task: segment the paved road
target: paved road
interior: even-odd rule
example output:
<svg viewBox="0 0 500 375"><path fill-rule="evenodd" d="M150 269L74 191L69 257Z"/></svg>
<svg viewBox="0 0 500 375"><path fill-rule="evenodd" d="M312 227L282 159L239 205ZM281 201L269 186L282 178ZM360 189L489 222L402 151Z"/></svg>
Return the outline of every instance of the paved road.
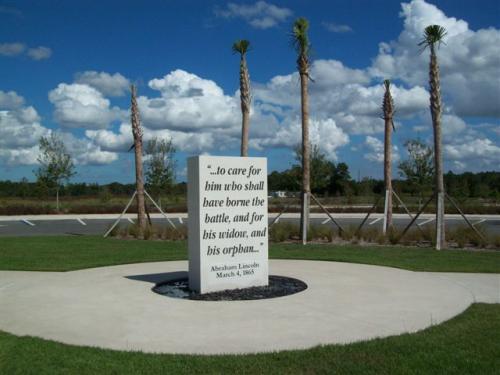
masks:
<svg viewBox="0 0 500 375"><path fill-rule="evenodd" d="M43 215L9 216L0 216L0 236L25 236L48 235L103 235L119 215L114 214L98 215L83 215ZM483 227L488 233L500 234L500 215L467 215L470 221L479 227ZM366 214L333 214L334 219L343 227L358 226ZM332 226L333 224L325 214L311 214L311 224ZM465 222L460 215L446 215L446 222L449 227L464 226ZM185 225L188 221L186 213L168 214L169 219L176 225ZM383 214L373 214L366 223L365 227L382 227L383 219ZM398 214L394 216L394 222L397 228L404 228L410 221L407 215ZM420 215L417 223L423 227L427 225L434 225L433 214ZM290 213L281 216L279 221L290 221L298 223L299 215ZM167 225L166 219L159 214L152 214L152 220L154 224ZM121 221L121 225L130 224L136 216L128 213ZM269 222L273 221L277 214L269 214Z"/></svg>

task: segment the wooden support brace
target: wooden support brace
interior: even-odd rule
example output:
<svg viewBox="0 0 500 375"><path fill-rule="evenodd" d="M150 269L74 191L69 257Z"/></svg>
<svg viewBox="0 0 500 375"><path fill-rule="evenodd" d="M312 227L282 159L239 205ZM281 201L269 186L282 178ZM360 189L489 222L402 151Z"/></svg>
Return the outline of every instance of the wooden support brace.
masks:
<svg viewBox="0 0 500 375"><path fill-rule="evenodd" d="M146 195L160 212L174 229L177 230L176 226L174 224L163 211L153 199L145 189L144 191Z"/></svg>
<svg viewBox="0 0 500 375"><path fill-rule="evenodd" d="M367 214L356 231L355 234L357 236L369 217L373 212L378 205L379 201L383 197L379 196L376 201Z"/></svg>
<svg viewBox="0 0 500 375"><path fill-rule="evenodd" d="M279 212L279 213L276 217L271 223L270 225L269 223L269 228L277 222L283 213L287 210L289 206L287 206L289 205L285 206L281 212Z"/></svg>
<svg viewBox="0 0 500 375"><path fill-rule="evenodd" d="M483 236L467 218L453 199L446 193L445 192L445 196L457 210L471 229L473 229L476 234L483 240L486 241L485 237Z"/></svg>
<svg viewBox="0 0 500 375"><path fill-rule="evenodd" d="M396 193L397 192L393 191L392 192L396 198L403 207L411 219L413 219L413 216L409 210L400 198ZM417 228L421 231L419 232L423 233L423 231L420 226L417 225Z"/></svg>
<svg viewBox="0 0 500 375"><path fill-rule="evenodd" d="M423 212L429 203L434 199L435 195L435 192L423 206L417 214L410 222L406 228L404 229L402 233L398 238L396 242L397 244L401 239L404 235L405 235L408 230L418 218L422 212Z"/></svg>
<svg viewBox="0 0 500 375"><path fill-rule="evenodd" d="M311 196L311 197L320 207L328 216L332 221L339 229L340 232L344 232L344 230L340 224L336 221L328 211L316 198L312 193Z"/></svg>
<svg viewBox="0 0 500 375"><path fill-rule="evenodd" d="M104 238L107 237L116 226L122 218L123 216L126 212L137 194L137 191L134 191L133 195L120 215L111 227L103 236Z"/></svg>

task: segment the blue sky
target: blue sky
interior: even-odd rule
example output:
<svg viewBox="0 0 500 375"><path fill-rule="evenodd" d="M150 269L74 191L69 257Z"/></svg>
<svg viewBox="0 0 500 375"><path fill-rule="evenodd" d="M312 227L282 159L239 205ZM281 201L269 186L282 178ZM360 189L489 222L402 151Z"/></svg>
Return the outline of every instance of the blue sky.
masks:
<svg viewBox="0 0 500 375"><path fill-rule="evenodd" d="M393 79L397 129L394 138L395 163L405 158L404 141L417 136L428 142L432 141L427 94L427 52L420 54L416 45L425 26L432 23L442 24L448 31L447 43L439 50L445 111L443 121L446 167L456 172L500 169L500 6L498 1L368 1L156 1L0 1L0 179L33 178L39 137L53 131L60 131L76 161L78 174L73 180L90 182L133 181L132 155L126 152L132 140L128 120L128 84L135 81L139 88L139 102L146 136L172 137L178 149L178 180L184 179L186 156L203 153L218 155L238 155L240 121L238 84L238 57L231 54L230 46L235 39L244 38L252 41L248 61L252 83L251 155L268 157L270 170L283 170L293 163L292 147L300 140L299 84L289 34L294 19L302 15L309 19L313 56L311 94L311 137L332 160L348 162L353 175L382 177L381 150L383 131L379 110L382 98L381 82L385 78Z"/></svg>

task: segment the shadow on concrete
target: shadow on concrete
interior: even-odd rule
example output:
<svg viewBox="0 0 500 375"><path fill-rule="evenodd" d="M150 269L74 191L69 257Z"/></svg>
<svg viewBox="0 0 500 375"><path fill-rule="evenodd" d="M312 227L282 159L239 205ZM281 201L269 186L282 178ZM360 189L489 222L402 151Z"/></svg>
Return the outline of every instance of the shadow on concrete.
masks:
<svg viewBox="0 0 500 375"><path fill-rule="evenodd" d="M133 280L142 281L151 283L155 284L168 281L188 278L188 271L179 271L177 272L170 272L150 274L137 275L125 276L125 278Z"/></svg>

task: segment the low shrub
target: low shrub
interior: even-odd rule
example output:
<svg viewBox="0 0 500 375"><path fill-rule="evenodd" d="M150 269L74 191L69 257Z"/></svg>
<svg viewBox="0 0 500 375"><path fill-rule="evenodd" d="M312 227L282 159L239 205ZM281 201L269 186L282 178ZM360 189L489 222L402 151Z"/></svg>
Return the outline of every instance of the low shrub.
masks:
<svg viewBox="0 0 500 375"><path fill-rule="evenodd" d="M272 225L269 229L269 240L273 242L281 242L294 239L300 239L300 230L299 225L289 222L285 221L283 222L279 222Z"/></svg>
<svg viewBox="0 0 500 375"><path fill-rule="evenodd" d="M316 240L317 241L325 241L332 242L332 241L335 236L335 229L330 226L320 225L311 225L308 232L308 241Z"/></svg>
<svg viewBox="0 0 500 375"><path fill-rule="evenodd" d="M146 225L143 235L143 240L187 240L187 227L184 225L178 226L174 228L169 224L161 225ZM115 227L109 235L113 237L128 238L138 238L139 229L137 223L124 226L119 226Z"/></svg>
<svg viewBox="0 0 500 375"><path fill-rule="evenodd" d="M376 243L380 245L397 244L409 246L422 245L435 246L435 228L432 224L421 227L412 227L401 238L401 231L391 227L384 236L380 228L370 227L365 227L358 232L356 226L348 226L341 232L335 227L331 225L310 225L307 241L331 242L337 240L354 244L363 243ZM485 247L500 249L500 236L487 234L482 227L477 228L482 234L484 238L478 236L476 232L466 225L447 228L446 233L447 246L452 248ZM187 228L184 224L174 229L170 224L147 226L144 235L144 240L169 240L174 241L187 239ZM296 241L300 240L300 229L298 224L288 221L282 221L269 227L269 242L275 242ZM136 223L131 225L117 225L109 236L124 238L138 238L138 227Z"/></svg>
<svg viewBox="0 0 500 375"><path fill-rule="evenodd" d="M340 236L342 240L349 241L353 240L356 236L357 234L359 237L360 233L356 234L357 230L357 227L353 226L347 226L349 227L344 227L344 229L345 230L341 231Z"/></svg>
<svg viewBox="0 0 500 375"><path fill-rule="evenodd" d="M179 226L177 226L175 230L171 225L165 225L162 229L157 232L157 233L161 233L160 234L161 239L166 240L186 240L187 238L187 228L185 225Z"/></svg>

